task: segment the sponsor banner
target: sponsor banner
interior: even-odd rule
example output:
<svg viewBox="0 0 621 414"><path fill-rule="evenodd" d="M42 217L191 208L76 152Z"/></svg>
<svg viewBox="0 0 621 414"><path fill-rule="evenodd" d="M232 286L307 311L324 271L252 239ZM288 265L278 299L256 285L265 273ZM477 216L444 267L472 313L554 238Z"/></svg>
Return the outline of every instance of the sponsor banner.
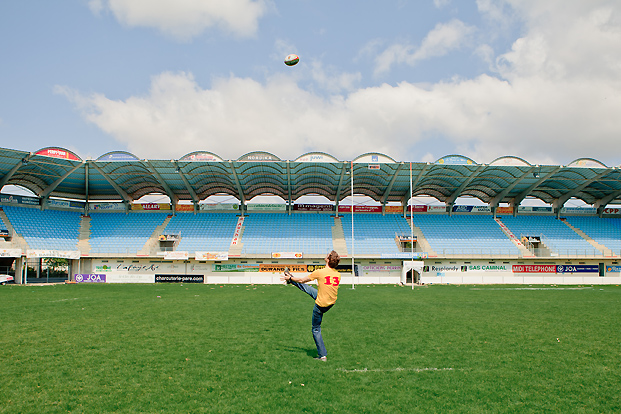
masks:
<svg viewBox="0 0 621 414"><path fill-rule="evenodd" d="M430 213L446 213L446 206L427 206L427 212Z"/></svg>
<svg viewBox="0 0 621 414"><path fill-rule="evenodd" d="M106 275L104 274L74 274L74 281L77 283L106 283Z"/></svg>
<svg viewBox="0 0 621 414"><path fill-rule="evenodd" d="M195 260L202 261L227 261L229 257L228 256L228 252L197 252L199 251L195 252Z"/></svg>
<svg viewBox="0 0 621 414"><path fill-rule="evenodd" d="M0 202L7 203L17 204L34 205L40 205L40 199L33 197L24 196L16 195L0 194Z"/></svg>
<svg viewBox="0 0 621 414"><path fill-rule="evenodd" d="M621 208L606 208L603 210L603 214L612 215L620 215L621 213Z"/></svg>
<svg viewBox="0 0 621 414"><path fill-rule="evenodd" d="M253 152L243 156L236 161L243 162L269 162L280 161L280 159L274 155L266 152Z"/></svg>
<svg viewBox="0 0 621 414"><path fill-rule="evenodd" d="M0 229L0 236L9 236L10 234L9 235L9 230L7 229Z"/></svg>
<svg viewBox="0 0 621 414"><path fill-rule="evenodd" d="M380 206L372 206L358 205L354 205L354 212L363 213L381 213L382 211L382 207ZM339 213L344 213L351 212L351 205L339 205L338 209Z"/></svg>
<svg viewBox="0 0 621 414"><path fill-rule="evenodd" d="M457 265L430 265L428 271L431 272L438 272L442 273L447 272L461 272L461 266Z"/></svg>
<svg viewBox="0 0 621 414"><path fill-rule="evenodd" d="M235 210L239 210L239 206L238 204L228 203L222 203L220 204L199 204L199 209L202 210L211 210L209 211L217 210L222 211L220 210L230 211Z"/></svg>
<svg viewBox="0 0 621 414"><path fill-rule="evenodd" d="M84 202L71 201L63 200L52 199L48 199L47 203L49 207L50 206L65 208L82 209L84 208L86 203Z"/></svg>
<svg viewBox="0 0 621 414"><path fill-rule="evenodd" d="M259 272L259 264L213 264L213 271L216 272Z"/></svg>
<svg viewBox="0 0 621 414"><path fill-rule="evenodd" d="M117 161L135 161L140 160L132 154L126 152L120 151L114 151L103 155L98 158L97 161L108 161L112 162Z"/></svg>
<svg viewBox="0 0 621 414"><path fill-rule="evenodd" d="M294 162L337 162L339 161L335 158L326 154L320 153L309 153L297 158Z"/></svg>
<svg viewBox="0 0 621 414"><path fill-rule="evenodd" d="M503 206L505 207L497 207L496 209L496 213L499 214L513 214L513 207L509 207Z"/></svg>
<svg viewBox="0 0 621 414"><path fill-rule="evenodd" d="M454 165L473 165L474 163L472 160L463 156L456 155L452 155L450 156L446 156L436 161L437 164Z"/></svg>
<svg viewBox="0 0 621 414"><path fill-rule="evenodd" d="M415 259L427 258L428 254L425 252L414 252L412 256L412 252L399 252L397 253L382 253L380 257L382 258L391 259L411 259L412 257Z"/></svg>
<svg viewBox="0 0 621 414"><path fill-rule="evenodd" d="M414 213L424 213L428 211L428 206L426 205L408 205L407 209L407 213L413 212Z"/></svg>
<svg viewBox="0 0 621 414"><path fill-rule="evenodd" d="M561 210L560 214L567 214L588 215L593 215L597 214L597 209L595 208L591 208L571 207L563 207Z"/></svg>
<svg viewBox="0 0 621 414"><path fill-rule="evenodd" d="M472 211L474 213L491 213L491 208L488 206L473 206Z"/></svg>
<svg viewBox="0 0 621 414"><path fill-rule="evenodd" d="M132 274L116 273L114 274L106 274L106 283L155 283L155 274Z"/></svg>
<svg viewBox="0 0 621 414"><path fill-rule="evenodd" d="M271 255L272 258L281 259L299 259L303 258L303 253L299 252L273 252Z"/></svg>
<svg viewBox="0 0 621 414"><path fill-rule="evenodd" d="M286 211L287 209L287 205L285 204L247 204L246 207L248 211Z"/></svg>
<svg viewBox="0 0 621 414"><path fill-rule="evenodd" d="M171 205L167 203L144 203L140 204L132 204L131 207L132 210L144 210L148 211L157 210L171 210Z"/></svg>
<svg viewBox="0 0 621 414"><path fill-rule="evenodd" d="M606 266L606 272L613 272L617 273L621 272L621 266L615 265L610 265Z"/></svg>
<svg viewBox="0 0 621 414"><path fill-rule="evenodd" d="M40 155L55 158L66 159L76 161L80 161L80 159L74 154L69 151L59 148L45 148L35 153L35 155Z"/></svg>
<svg viewBox="0 0 621 414"><path fill-rule="evenodd" d="M518 208L518 212L540 212L551 213L552 211L552 207L547 207L527 206L519 206Z"/></svg>
<svg viewBox="0 0 621 414"><path fill-rule="evenodd" d="M384 155L380 154L367 154L359 157L354 160L353 163L394 163L395 161L388 157Z"/></svg>
<svg viewBox="0 0 621 414"><path fill-rule="evenodd" d="M89 209L92 210L107 210L124 211L125 209L125 204L121 203L89 203Z"/></svg>
<svg viewBox="0 0 621 414"><path fill-rule="evenodd" d="M0 249L0 257L15 257L13 258L21 257L22 253L22 249Z"/></svg>
<svg viewBox="0 0 621 414"><path fill-rule="evenodd" d="M473 208L473 206L455 205L454 205L452 209L452 212L464 213L471 212Z"/></svg>
<svg viewBox="0 0 621 414"><path fill-rule="evenodd" d="M293 273L298 272L307 272L307 266L302 264L259 264L259 272L264 272L283 273L287 267L289 271Z"/></svg>
<svg viewBox="0 0 621 414"><path fill-rule="evenodd" d="M515 273L556 273L556 265L512 265L512 272Z"/></svg>
<svg viewBox="0 0 621 414"><path fill-rule="evenodd" d="M160 264L147 264L143 265L139 264L131 264L120 263L116 264L104 264L95 266L95 270L98 272L111 272L142 273L153 273L160 268Z"/></svg>
<svg viewBox="0 0 621 414"><path fill-rule="evenodd" d="M175 211L180 212L193 212L194 210L194 206L191 204L176 204L175 207Z"/></svg>
<svg viewBox="0 0 621 414"><path fill-rule="evenodd" d="M384 211L387 213L403 213L403 206L393 205L386 205Z"/></svg>
<svg viewBox="0 0 621 414"><path fill-rule="evenodd" d="M178 234L166 234L158 236L158 240L161 241L165 242L168 241L175 241L180 240L180 235Z"/></svg>
<svg viewBox="0 0 621 414"><path fill-rule="evenodd" d="M163 274L155 274L155 283L204 283L204 275L185 275Z"/></svg>
<svg viewBox="0 0 621 414"><path fill-rule="evenodd" d="M467 267L467 271L486 272L508 272L512 271L511 265L496 265L486 264L484 265L468 265Z"/></svg>
<svg viewBox="0 0 621 414"><path fill-rule="evenodd" d="M189 257L189 252L185 251L166 251L164 255L164 260L187 260Z"/></svg>
<svg viewBox="0 0 621 414"><path fill-rule="evenodd" d="M180 161L209 161L222 162L223 160L219 157L213 154L206 152L196 152L189 154L180 159Z"/></svg>
<svg viewBox="0 0 621 414"><path fill-rule="evenodd" d="M401 271L401 266L381 265L359 265L361 271L364 272L382 272Z"/></svg>
<svg viewBox="0 0 621 414"><path fill-rule="evenodd" d="M333 205L323 204L296 204L294 205L293 206L293 210L296 211L331 211L335 210Z"/></svg>
<svg viewBox="0 0 621 414"><path fill-rule="evenodd" d="M50 250L46 250L28 249L26 254L27 258L57 258L76 259L80 259L80 251L68 251Z"/></svg>
<svg viewBox="0 0 621 414"><path fill-rule="evenodd" d="M556 265L556 273L599 273L599 265Z"/></svg>
<svg viewBox="0 0 621 414"><path fill-rule="evenodd" d="M236 226L234 234L231 242L231 246L234 246L238 244L240 240L241 229L242 229L244 221L244 217L239 217Z"/></svg>

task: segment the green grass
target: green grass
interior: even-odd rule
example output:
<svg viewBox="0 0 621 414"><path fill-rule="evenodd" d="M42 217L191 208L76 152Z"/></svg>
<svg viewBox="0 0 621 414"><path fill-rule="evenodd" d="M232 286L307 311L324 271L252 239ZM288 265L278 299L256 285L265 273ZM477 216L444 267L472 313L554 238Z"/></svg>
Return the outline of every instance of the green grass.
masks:
<svg viewBox="0 0 621 414"><path fill-rule="evenodd" d="M5 286L0 288L0 413L82 412L215 413L315 413L486 412L490 413L543 412L621 412L621 287L597 286L579 290L516 290L514 286L434 286L414 289L392 286L341 286L338 303L324 318L323 331L329 358L327 364L313 359L316 353L310 330L312 299L291 286L155 285L107 285Z"/></svg>

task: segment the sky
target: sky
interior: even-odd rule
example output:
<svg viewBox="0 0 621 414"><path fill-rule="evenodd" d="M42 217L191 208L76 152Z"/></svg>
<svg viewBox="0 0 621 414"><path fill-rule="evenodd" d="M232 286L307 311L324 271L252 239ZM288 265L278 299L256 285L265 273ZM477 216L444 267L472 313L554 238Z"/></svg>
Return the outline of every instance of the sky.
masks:
<svg viewBox="0 0 621 414"><path fill-rule="evenodd" d="M32 0L0 2L0 147L29 151L51 146L67 148L85 159L94 159L110 151L128 151L143 159L177 159L193 151L208 151L232 160L252 151L267 151L290 161L307 152L325 152L345 161L368 152L381 152L399 161L432 162L446 155L461 154L483 164L505 155L518 156L534 164L567 164L581 157L594 158L611 167L621 165L621 2L601 0L416 0L353 1L303 0ZM289 68L282 62L290 52L300 55L300 64Z"/></svg>

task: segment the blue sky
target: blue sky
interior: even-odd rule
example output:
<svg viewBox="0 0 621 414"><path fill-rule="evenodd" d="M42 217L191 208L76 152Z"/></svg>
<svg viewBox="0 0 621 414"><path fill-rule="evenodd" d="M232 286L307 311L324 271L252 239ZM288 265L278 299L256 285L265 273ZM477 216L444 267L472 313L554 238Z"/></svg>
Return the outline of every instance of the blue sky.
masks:
<svg viewBox="0 0 621 414"><path fill-rule="evenodd" d="M3 57L0 67L0 146L31 151L48 146L65 147L88 159L115 150L129 151L141 158L176 159L192 151L206 150L231 160L253 150L266 150L288 160L310 151L324 151L346 161L366 152L382 152L400 161L433 161L447 154L463 154L485 164L502 155L516 155L534 163L566 164L580 157L593 157L612 167L621 164L621 5L618 1L584 0L373 1L165 0L34 0L0 3L0 47ZM302 60L293 68L282 63L288 53L297 53Z"/></svg>

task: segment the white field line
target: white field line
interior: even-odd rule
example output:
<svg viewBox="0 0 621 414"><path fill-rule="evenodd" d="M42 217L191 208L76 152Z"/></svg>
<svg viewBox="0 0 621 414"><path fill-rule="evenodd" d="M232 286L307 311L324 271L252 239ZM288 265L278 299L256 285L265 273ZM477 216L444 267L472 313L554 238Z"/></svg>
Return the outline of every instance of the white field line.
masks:
<svg viewBox="0 0 621 414"><path fill-rule="evenodd" d="M406 368L396 367L398 368L384 369L370 369L366 368L360 369L352 369L350 370L342 368L337 368L337 370L342 371L348 373L355 373L378 372L396 372L409 371L413 372L436 371L453 371L453 368Z"/></svg>
<svg viewBox="0 0 621 414"><path fill-rule="evenodd" d="M493 290L583 290L592 289L592 287L555 287L526 287L522 288L470 288L470 290L478 290L483 291L488 290L492 291Z"/></svg>
<svg viewBox="0 0 621 414"><path fill-rule="evenodd" d="M78 300L78 298L69 298L67 299L62 299L51 301L49 301L50 303L59 302L67 301Z"/></svg>

